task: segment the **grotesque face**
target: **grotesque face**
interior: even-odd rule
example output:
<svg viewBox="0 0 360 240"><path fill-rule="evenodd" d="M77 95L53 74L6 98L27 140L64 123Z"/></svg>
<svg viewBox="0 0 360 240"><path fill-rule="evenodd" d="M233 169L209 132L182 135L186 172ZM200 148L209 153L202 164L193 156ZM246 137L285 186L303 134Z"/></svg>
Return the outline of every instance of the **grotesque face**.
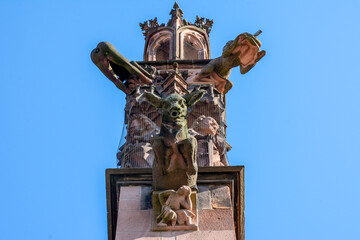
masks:
<svg viewBox="0 0 360 240"><path fill-rule="evenodd" d="M245 40L244 40L240 48L240 54L239 56L240 62L244 67L250 64L255 64L256 62L257 54L259 51L259 47L250 43L248 39L247 39Z"/></svg>
<svg viewBox="0 0 360 240"><path fill-rule="evenodd" d="M142 114L135 114L131 119L130 124L129 122L128 130L129 136L133 137L134 136L143 136L152 132L156 132L158 128L154 122L153 122L147 117Z"/></svg>
<svg viewBox="0 0 360 240"><path fill-rule="evenodd" d="M203 96L206 92L203 90L195 90L189 94L182 96L175 94L171 94L163 99L153 93L147 93L149 92L144 93L147 100L154 106L162 109L163 120L173 122L180 121L184 121L186 117L187 113L187 108L193 105L199 101Z"/></svg>
<svg viewBox="0 0 360 240"><path fill-rule="evenodd" d="M192 127L194 130L203 135L211 135L215 136L216 135L219 128L219 126L215 119L211 117L207 117L203 115L199 117L198 117L193 124Z"/></svg>
<svg viewBox="0 0 360 240"><path fill-rule="evenodd" d="M178 120L183 119L186 117L187 113L187 106L186 101L184 98L177 94L172 94L168 96L163 100L162 109L163 115L166 119L170 119L174 121Z"/></svg>
<svg viewBox="0 0 360 240"><path fill-rule="evenodd" d="M131 123L129 128L129 132L132 134L137 134L142 130L141 128L141 124L139 119L134 119Z"/></svg>

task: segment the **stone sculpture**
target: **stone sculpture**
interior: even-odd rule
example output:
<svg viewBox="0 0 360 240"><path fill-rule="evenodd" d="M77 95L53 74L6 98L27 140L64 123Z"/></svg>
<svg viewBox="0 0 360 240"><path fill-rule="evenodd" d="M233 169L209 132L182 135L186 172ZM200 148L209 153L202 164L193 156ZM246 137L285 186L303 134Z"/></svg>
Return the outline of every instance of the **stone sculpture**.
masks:
<svg viewBox="0 0 360 240"><path fill-rule="evenodd" d="M167 227L168 225L175 226L176 224L181 225L193 225L191 219L196 215L192 211L192 203L190 197L191 192L191 188L184 185L179 188L176 192L173 190L169 190L158 193L159 200L161 207L161 213L156 217L157 222L157 226Z"/></svg>
<svg viewBox="0 0 360 240"><path fill-rule="evenodd" d="M136 85L143 85L152 83L152 77L151 72L147 71L135 62L131 62L123 56L117 51L113 45L107 42L100 42L97 46L91 53L91 58L94 63L103 73L106 77L110 80L121 90L128 95L133 90ZM124 83L123 81L127 81Z"/></svg>
<svg viewBox="0 0 360 240"><path fill-rule="evenodd" d="M191 135L192 135L197 139L198 143L197 160L198 166L221 166L228 165L225 156L227 148L227 144L225 139L219 132L219 126L215 119L207 116L201 115L194 122L191 127L189 131Z"/></svg>
<svg viewBox="0 0 360 240"><path fill-rule="evenodd" d="M215 88L221 92L226 93L232 88L233 84L228 78L229 78L232 68L240 66L240 72L243 74L247 73L250 69L254 67L257 62L265 55L265 50L260 51L261 42L256 38L261 32L260 30L253 35L248 33L244 33L239 35L233 40L230 41L224 46L222 56L214 59L208 64L202 68L201 72L192 79L187 81L194 83L203 83L205 82L214 84Z"/></svg>
<svg viewBox="0 0 360 240"><path fill-rule="evenodd" d="M196 188L197 174L197 164L196 160L197 142L195 138L188 133L187 123L186 119L188 107L192 106L201 99L205 92L201 90L195 90L189 94L182 96L178 94L171 94L163 99L153 93L145 93L145 97L154 106L162 109L162 121L159 135L153 137L151 142L155 155L155 159L152 170L153 174L153 190L158 190L177 189L184 185L190 186L192 188Z"/></svg>
<svg viewBox="0 0 360 240"><path fill-rule="evenodd" d="M104 74L109 79L121 90L126 94L125 122L127 126L126 143L121 146L117 155L119 160L118 165L122 167L151 167L154 159L154 153L151 147L150 138L154 133L144 133L131 126L137 123L137 117L140 113L146 117L160 128L161 124L161 112L144 99L144 92L151 92L155 95L164 98L174 93L181 95L187 95L195 89L201 89L206 91L204 97L192 110L185 121L190 126L202 115L212 118L219 125L216 135L195 130L195 136L200 144L197 156L198 166L210 166L229 165L226 158L226 153L231 147L226 141L226 93L232 88L233 84L229 79L232 68L240 66L240 72L244 74L254 67L261 58L265 55L265 51L260 50L261 43L256 37L261 33L260 29L256 34L242 33L226 44L220 57L211 60L209 34L213 25L213 20L197 16L196 20L192 23L183 18L183 12L176 2L170 13L171 17L167 24L160 24L156 18L140 24L145 37L144 61L131 61L123 56L109 42L100 42L91 54L91 59Z"/></svg>
<svg viewBox="0 0 360 240"><path fill-rule="evenodd" d="M159 128L154 122L144 115L142 114L134 114L132 117L130 122L128 126L128 133L129 133L127 137L130 142L134 143L140 141L144 142L148 142L150 141L152 137L159 133Z"/></svg>
<svg viewBox="0 0 360 240"><path fill-rule="evenodd" d="M121 166L126 168L137 167L152 167L153 162L154 158L154 154L150 143L150 139L154 136L160 132L159 127L149 118L142 114L133 114L128 125L128 129L126 139L126 143L120 147L117 157Z"/></svg>

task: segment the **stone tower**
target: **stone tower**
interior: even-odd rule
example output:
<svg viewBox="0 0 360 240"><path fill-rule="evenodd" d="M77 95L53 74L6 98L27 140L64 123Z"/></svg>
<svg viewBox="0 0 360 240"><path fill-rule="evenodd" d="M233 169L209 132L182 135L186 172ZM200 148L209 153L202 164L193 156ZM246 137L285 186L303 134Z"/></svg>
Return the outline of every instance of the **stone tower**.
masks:
<svg viewBox="0 0 360 240"><path fill-rule="evenodd" d="M227 158L227 152L232 148L226 141L226 94L232 87L232 82L228 79L232 68L239 66L242 74L246 73L265 55L265 51L260 51L261 42L256 38L260 31L255 34L242 33L225 45L222 56L210 60L210 48L209 35L214 21L197 16L193 24L185 19L179 6L176 1L170 13L171 17L167 24L159 24L156 18L139 24L145 37L144 61L130 61L120 54L110 43L102 42L91 53L92 60L110 81L126 94L125 118L126 130L126 141L119 148L117 155L119 169L107 169L107 191L109 239L160 239L165 236L171 239L244 239L244 213L243 178L244 170L242 166L230 167Z"/></svg>

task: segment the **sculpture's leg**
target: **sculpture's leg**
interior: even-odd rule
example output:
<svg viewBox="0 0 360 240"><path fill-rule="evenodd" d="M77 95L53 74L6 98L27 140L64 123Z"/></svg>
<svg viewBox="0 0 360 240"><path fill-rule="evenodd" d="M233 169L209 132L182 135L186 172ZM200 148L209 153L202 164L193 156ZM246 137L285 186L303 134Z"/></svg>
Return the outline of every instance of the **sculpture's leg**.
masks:
<svg viewBox="0 0 360 240"><path fill-rule="evenodd" d="M189 175L193 175L196 174L197 170L196 156L197 148L197 142L195 138L191 136L190 137L182 141L179 145L179 150L180 152L183 156L185 160L187 167L186 173Z"/></svg>
<svg viewBox="0 0 360 240"><path fill-rule="evenodd" d="M190 225L191 223L191 218L188 216L187 215L185 222L186 225Z"/></svg>
<svg viewBox="0 0 360 240"><path fill-rule="evenodd" d="M164 163L164 172L167 173L170 166L171 158L174 153L173 149L170 147L166 147L165 145L165 149L164 152L165 150Z"/></svg>
<svg viewBox="0 0 360 240"><path fill-rule="evenodd" d="M154 152L155 157L154 162L155 164L155 161L160 169L160 171L164 174L165 174L166 166L165 160L166 161L165 155L166 147L164 144L163 138L161 137L155 137L151 140L151 144Z"/></svg>
<svg viewBox="0 0 360 240"><path fill-rule="evenodd" d="M156 225L161 226L167 226L167 224L163 222L163 219Z"/></svg>
<svg viewBox="0 0 360 240"><path fill-rule="evenodd" d="M228 80L225 85L224 88L224 94L226 94L233 86L233 85L232 81Z"/></svg>

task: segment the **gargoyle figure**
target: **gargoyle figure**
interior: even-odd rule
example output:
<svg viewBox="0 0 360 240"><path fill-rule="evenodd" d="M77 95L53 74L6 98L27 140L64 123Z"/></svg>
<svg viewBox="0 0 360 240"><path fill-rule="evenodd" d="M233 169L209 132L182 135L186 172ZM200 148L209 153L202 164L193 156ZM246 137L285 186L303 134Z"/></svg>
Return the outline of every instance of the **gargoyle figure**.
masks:
<svg viewBox="0 0 360 240"><path fill-rule="evenodd" d="M219 91L223 93L227 93L233 86L232 82L228 79L231 73L231 69L235 67L240 66L240 70L241 74L247 73L250 69L254 67L259 60L265 55L265 50L260 51L261 42L255 37L261 33L260 29L256 34L253 35L248 33L239 34L234 40L228 41L223 50L222 56L214 59L209 63L203 67L200 73L192 79L187 80L190 83L210 83L214 84L215 88Z"/></svg>
<svg viewBox="0 0 360 240"><path fill-rule="evenodd" d="M195 138L188 133L187 122L186 118L188 108L200 100L205 93L205 90L196 90L189 94L182 96L175 94L171 94L163 99L156 95L148 92L144 93L147 100L156 107L162 109L162 121L159 135L153 137L151 142L155 155L155 159L152 170L153 174L153 190L177 189L183 185L187 185L191 187L196 187L197 173L196 153L197 149L197 142Z"/></svg>
<svg viewBox="0 0 360 240"><path fill-rule="evenodd" d="M176 224L181 225L191 225L191 218L196 215L192 211L192 203L190 197L191 192L191 188L185 185L180 187L177 191L171 190L164 191L159 193L159 201L161 205L161 213L157 217L157 226L168 226L169 223L171 226L175 226Z"/></svg>
<svg viewBox="0 0 360 240"><path fill-rule="evenodd" d="M97 46L91 53L91 58L95 65L102 71L104 75L114 83L119 89L128 94L133 90L136 85L142 85L151 84L154 76L148 72L140 66L135 62L131 62L123 56L118 52L116 50L113 45L107 42L100 42Z"/></svg>

